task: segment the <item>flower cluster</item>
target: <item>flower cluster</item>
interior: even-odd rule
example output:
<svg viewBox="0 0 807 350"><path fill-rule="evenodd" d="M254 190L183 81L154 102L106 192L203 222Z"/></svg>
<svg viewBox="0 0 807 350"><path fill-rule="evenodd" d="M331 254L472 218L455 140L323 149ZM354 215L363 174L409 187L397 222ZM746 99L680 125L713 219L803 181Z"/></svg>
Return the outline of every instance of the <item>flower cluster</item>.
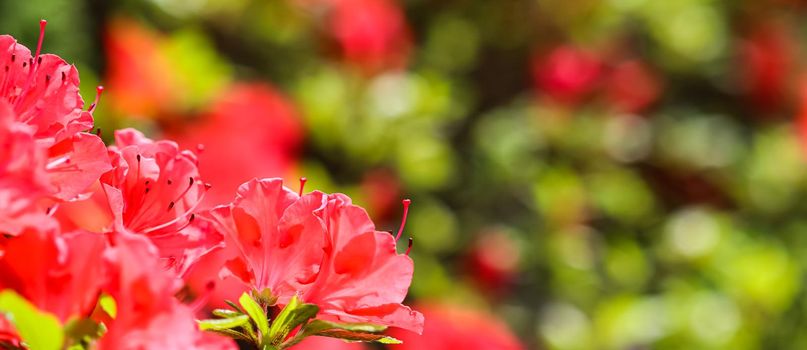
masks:
<svg viewBox="0 0 807 350"><path fill-rule="evenodd" d="M240 186L232 203L205 210L201 204L210 187L200 176L197 155L174 142L151 140L132 128L114 132L114 145L108 146L93 132L93 112L103 89L99 87L95 102L86 109L79 93L77 69L55 55L40 54L46 21L42 21L40 38L34 54L10 36L0 36L0 272L0 349L237 349L231 337L263 349L287 349L313 334L355 341L398 342L380 332L390 326L418 333L423 331L423 315L403 305L413 274L413 260L396 250L397 237L376 229L366 212L344 195L318 192L291 191L278 179L255 179ZM222 294L231 297L230 308L214 310L215 319L196 321L205 305L223 305ZM202 284L190 283L190 275Z"/></svg>

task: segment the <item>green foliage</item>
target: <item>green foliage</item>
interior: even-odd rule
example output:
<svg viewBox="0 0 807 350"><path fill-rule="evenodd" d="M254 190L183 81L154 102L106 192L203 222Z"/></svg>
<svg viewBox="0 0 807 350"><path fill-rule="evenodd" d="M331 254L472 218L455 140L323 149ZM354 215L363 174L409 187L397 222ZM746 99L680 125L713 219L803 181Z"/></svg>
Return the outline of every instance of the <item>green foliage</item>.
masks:
<svg viewBox="0 0 807 350"><path fill-rule="evenodd" d="M0 291L0 312L12 323L27 347L32 350L60 350L64 341L64 337L61 324L57 318L50 314L40 311L26 300L11 290Z"/></svg>

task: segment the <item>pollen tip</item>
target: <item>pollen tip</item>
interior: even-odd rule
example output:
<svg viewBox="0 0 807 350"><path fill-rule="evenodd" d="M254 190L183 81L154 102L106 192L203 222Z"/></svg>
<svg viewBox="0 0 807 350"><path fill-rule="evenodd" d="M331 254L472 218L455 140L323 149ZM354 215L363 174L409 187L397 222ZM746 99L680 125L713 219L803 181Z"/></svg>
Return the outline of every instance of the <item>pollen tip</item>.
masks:
<svg viewBox="0 0 807 350"><path fill-rule="evenodd" d="M210 190L212 187L213 186L209 183L204 183L204 186L205 190Z"/></svg>
<svg viewBox="0 0 807 350"><path fill-rule="evenodd" d="M169 211L175 206L175 202L173 201L171 201L168 206L167 211Z"/></svg>
<svg viewBox="0 0 807 350"><path fill-rule="evenodd" d="M204 144L200 144L202 143L196 145L197 154L198 153L202 153L205 149L205 148Z"/></svg>
<svg viewBox="0 0 807 350"><path fill-rule="evenodd" d="M411 204L411 200L409 199L404 199L402 201L404 208L401 223L397 234L395 238L397 242L400 238L404 230L410 204Z"/></svg>
<svg viewBox="0 0 807 350"><path fill-rule="evenodd" d="M414 241L412 237L409 237L407 250L406 250L405 254L408 256L410 253L413 246L413 241Z"/></svg>
<svg viewBox="0 0 807 350"><path fill-rule="evenodd" d="M305 185L307 181L307 178L305 177L300 177L299 182L300 182L300 186L298 194L300 196L304 195L303 194Z"/></svg>

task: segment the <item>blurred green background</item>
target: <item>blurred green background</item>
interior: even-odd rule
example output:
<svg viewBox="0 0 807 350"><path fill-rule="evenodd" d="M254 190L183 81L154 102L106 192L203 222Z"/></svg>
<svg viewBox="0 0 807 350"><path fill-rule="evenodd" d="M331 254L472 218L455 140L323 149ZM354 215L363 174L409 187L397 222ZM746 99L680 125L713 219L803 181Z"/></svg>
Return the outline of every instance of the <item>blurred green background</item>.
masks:
<svg viewBox="0 0 807 350"><path fill-rule="evenodd" d="M122 0L0 0L0 33L11 34L30 47L35 46L40 17L49 20L44 51L58 54L79 67L85 100L92 101L96 84L107 86L95 119L108 142L114 129L134 125L154 137L171 137L190 148L204 143L202 175L231 188L253 176L281 176L295 189L297 176L309 178L308 189L345 192L367 208L382 230L397 230L402 197L414 200L405 235L413 235L416 271L410 295L415 302L443 301L489 311L502 318L529 349L807 349L807 222L805 136L807 132L807 6L796 0L577 0Z"/></svg>

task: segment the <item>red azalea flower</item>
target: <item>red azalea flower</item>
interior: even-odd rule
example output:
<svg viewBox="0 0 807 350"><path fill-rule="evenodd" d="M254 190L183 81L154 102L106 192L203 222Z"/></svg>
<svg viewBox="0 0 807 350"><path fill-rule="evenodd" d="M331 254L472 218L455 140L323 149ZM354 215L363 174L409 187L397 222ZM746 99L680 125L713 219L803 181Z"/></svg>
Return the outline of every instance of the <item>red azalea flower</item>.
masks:
<svg viewBox="0 0 807 350"><path fill-rule="evenodd" d="M94 309L103 279L101 256L106 244L103 236L86 232L77 232L59 233L55 222L46 220L28 226L18 236L10 238L2 244L4 252L0 257L0 290L12 289L42 310L52 313L63 322L73 317L86 317Z"/></svg>
<svg viewBox="0 0 807 350"><path fill-rule="evenodd" d="M116 219L127 229L133 232L153 236L158 236L177 232L188 223L193 211L201 202L208 186L199 179L196 155L188 150L180 151L178 145L172 141L152 141L135 129L123 129L115 132L115 145L109 148L114 169L102 176L101 181L108 196Z"/></svg>
<svg viewBox="0 0 807 350"><path fill-rule="evenodd" d="M106 79L109 90L109 96L110 106L121 114L137 117L157 117L178 100L178 94L181 90L174 78L173 70L167 57L162 54L159 49L162 39L159 35L147 29L135 21L123 18L112 20L107 26L104 38L108 66Z"/></svg>
<svg viewBox="0 0 807 350"><path fill-rule="evenodd" d="M31 224L41 221L45 217L45 213L37 207L37 201L48 194L50 186L45 173L45 151L38 147L33 136L33 127L14 121L12 112L6 103L0 102L0 157L0 203L4 203L0 208L0 233L15 235L19 234L27 222Z"/></svg>
<svg viewBox="0 0 807 350"><path fill-rule="evenodd" d="M535 84L539 91L547 95L556 102L567 105L575 105L594 89L601 75L602 67L602 62L595 54L578 48L567 46L563 46L555 49L546 56L536 56L533 62L532 71Z"/></svg>
<svg viewBox="0 0 807 350"><path fill-rule="evenodd" d="M5 105L0 113L7 114L9 109L16 121L30 126L37 144L46 149L47 160L45 167L51 186L52 196L59 200L71 200L82 194L84 190L110 168L101 139L94 135L81 132L92 128L93 120L90 111L83 111L83 100L79 94L77 69L57 56L39 53L44 35L44 22L42 20L40 38L36 53L33 57L30 51L11 37L6 35L0 36L0 65L3 69L0 73L0 104Z"/></svg>
<svg viewBox="0 0 807 350"><path fill-rule="evenodd" d="M18 121L31 125L35 128L35 138L49 146L59 142L79 132L92 128L93 120L90 112L83 110L83 101L79 93L79 80L76 68L55 55L47 54L39 55L44 35L44 20L41 25L40 38L36 53L33 57L30 51L9 35L0 35L0 65L3 69L0 73L0 100L5 100L12 106Z"/></svg>
<svg viewBox="0 0 807 350"><path fill-rule="evenodd" d="M609 74L605 83L605 90L606 98L610 105L618 111L626 113L639 113L654 103L658 99L662 88L661 83L657 77L643 62L636 60L629 60L617 64Z"/></svg>
<svg viewBox="0 0 807 350"><path fill-rule="evenodd" d="M379 220L383 220L390 217L399 204L399 199L401 195L401 182L393 171L386 169L378 169L367 172L364 176L360 185L362 196L367 205L367 209L371 216Z"/></svg>
<svg viewBox="0 0 807 350"><path fill-rule="evenodd" d="M106 289L115 300L117 305L117 315L108 325L109 331L99 340L98 350L114 349L119 350L178 349L238 349L231 340L200 332L194 320L194 311L188 306L180 303L174 296L182 285L172 274L162 270L159 262L157 249L145 237L125 232L115 232L113 236L113 246L106 251L105 258L110 276Z"/></svg>
<svg viewBox="0 0 807 350"><path fill-rule="evenodd" d="M225 238L225 271L239 279L248 286L259 290L270 288L282 304L296 294L301 295L303 301L320 305L319 318L347 322L365 322L404 328L417 332L422 329L423 320L422 315L401 304L411 283L413 264L409 256L396 254L394 238L388 233L376 231L372 222L362 208L352 205L349 198L341 194L327 195L320 192L312 192L301 197L283 186L280 179L251 180L240 187L236 200L231 205L218 207L203 215Z"/></svg>
<svg viewBox="0 0 807 350"><path fill-rule="evenodd" d="M502 322L490 315L463 307L443 305L425 305L420 307L428 321L421 336L397 330L391 330L390 335L403 341L403 344L395 346L399 350L420 349L441 350L474 349L520 350L525 348Z"/></svg>
<svg viewBox="0 0 807 350"><path fill-rule="evenodd" d="M225 237L225 270L248 285L259 289L270 288L273 294L281 298L281 303L284 303L313 280L317 273L322 256L324 241L322 225L315 212L324 206L322 196L307 196L303 200L297 194L282 186L282 181L278 179L272 180L254 180L244 184L239 188L236 199L231 205L217 207L201 215L219 232Z"/></svg>
<svg viewBox="0 0 807 350"><path fill-rule="evenodd" d="M325 254L317 278L308 290L303 293L303 300L320 306L320 318L349 322L364 322L402 328L415 332L420 333L423 327L423 315L402 304L410 285L414 269L413 262L407 255L397 253L395 239L390 233L378 231L364 209L352 204L350 198L340 193L326 196L327 204L319 215L324 224L326 237ZM316 192L306 196L317 196Z"/></svg>
<svg viewBox="0 0 807 350"><path fill-rule="evenodd" d="M114 169L103 175L91 196L85 200L62 204L56 214L64 227L77 227L98 232L104 232L123 229L147 236L160 250L160 254L167 266L175 269L178 274L183 275L197 258L219 244L222 238L215 233L196 227L188 228L194 217L193 212L201 202L209 186L199 179L196 156L191 151L181 151L173 141L153 141L134 129L123 129L115 132L116 145L108 147Z"/></svg>
<svg viewBox="0 0 807 350"><path fill-rule="evenodd" d="M468 260L468 265L471 275L478 284L485 290L494 294L508 291L518 272L518 266L520 258L520 251L517 243L505 232L495 229L484 233L475 241Z"/></svg>
<svg viewBox="0 0 807 350"><path fill-rule="evenodd" d="M333 0L334 7L330 19L330 31L338 42L345 60L358 66L371 73L387 69L403 67L406 63L411 47L411 41L408 26L403 12L398 3L393 0Z"/></svg>
<svg viewBox="0 0 807 350"><path fill-rule="evenodd" d="M773 22L756 24L747 36L739 44L738 60L742 87L750 98L750 101L763 110L770 110L780 106L785 99L793 68L797 48L788 29L781 24Z"/></svg>
<svg viewBox="0 0 807 350"><path fill-rule="evenodd" d="M205 206L210 207L232 201L232 195L242 183L254 177L276 176L281 177L289 175L296 166L299 150L303 135L300 119L292 104L283 96L271 87L263 84L242 84L231 87L198 121L186 126L171 136L183 147L194 148L202 144L205 150L200 153L200 172L209 183L213 186L206 196ZM238 156L233 156L233 149L238 150Z"/></svg>

